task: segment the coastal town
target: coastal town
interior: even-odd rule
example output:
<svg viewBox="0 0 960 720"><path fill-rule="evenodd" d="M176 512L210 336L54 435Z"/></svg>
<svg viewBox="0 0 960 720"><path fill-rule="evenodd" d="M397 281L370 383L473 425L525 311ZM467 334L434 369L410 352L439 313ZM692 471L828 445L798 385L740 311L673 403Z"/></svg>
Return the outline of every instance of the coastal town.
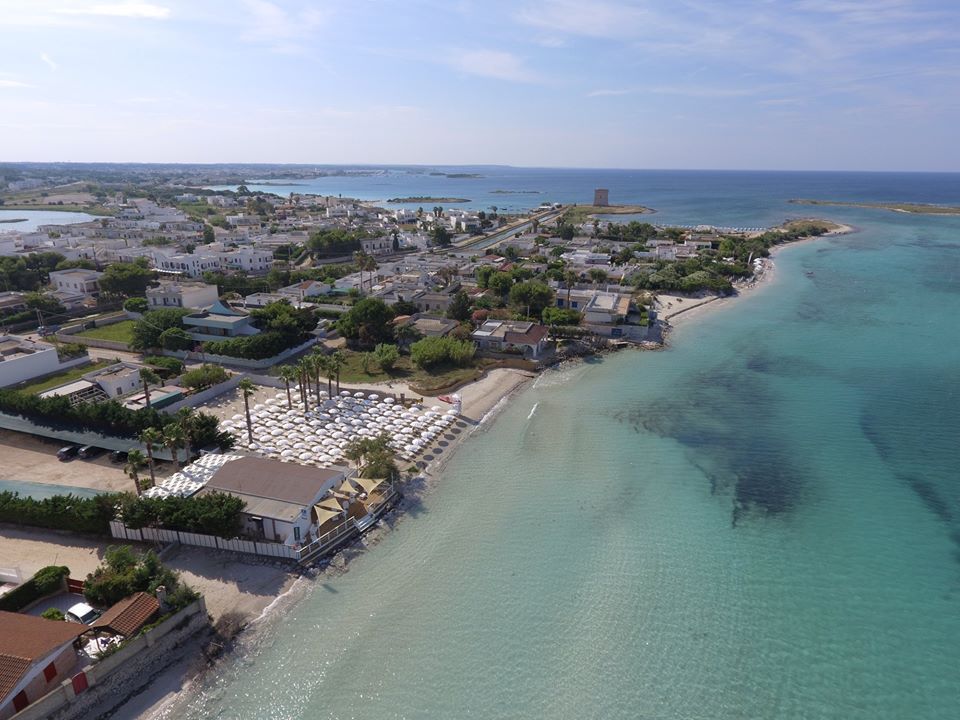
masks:
<svg viewBox="0 0 960 720"><path fill-rule="evenodd" d="M33 170L0 177L0 280L0 435L4 456L0 497L0 718L83 718L108 711L148 685L151 677L185 653L208 661L300 578L337 562L337 554L392 523L493 407L532 377L557 363L618 349L661 347L675 316L756 283L774 245L843 229L820 220L795 220L773 229L661 226L648 208L616 205L605 188L583 188L583 204L540 203L520 213L495 207L458 209L467 199L420 196L374 201L304 193L274 194L233 173L199 183L190 173L124 178L70 177ZM42 222L20 231L17 215L86 212L80 222ZM211 189L211 181L237 180L235 189Z"/></svg>

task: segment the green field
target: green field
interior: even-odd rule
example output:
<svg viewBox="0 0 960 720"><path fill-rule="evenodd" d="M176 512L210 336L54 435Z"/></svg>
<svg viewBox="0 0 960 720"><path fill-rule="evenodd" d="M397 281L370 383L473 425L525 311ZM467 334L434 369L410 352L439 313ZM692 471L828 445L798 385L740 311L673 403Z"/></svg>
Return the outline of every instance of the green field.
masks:
<svg viewBox="0 0 960 720"><path fill-rule="evenodd" d="M132 339L132 333L135 322L134 320L124 320L117 323L94 328L77 333L75 337L79 337L118 342L128 344Z"/></svg>
<svg viewBox="0 0 960 720"><path fill-rule="evenodd" d="M19 391L32 394L39 394L55 387L80 379L82 375L112 365L113 361L100 361L98 362L79 366L57 374L38 380L20 385L13 388Z"/></svg>

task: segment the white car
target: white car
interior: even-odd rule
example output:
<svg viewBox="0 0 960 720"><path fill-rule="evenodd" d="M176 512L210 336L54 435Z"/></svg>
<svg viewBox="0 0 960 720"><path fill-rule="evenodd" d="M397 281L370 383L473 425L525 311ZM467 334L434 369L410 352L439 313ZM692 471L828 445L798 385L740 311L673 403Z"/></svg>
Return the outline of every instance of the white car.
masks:
<svg viewBox="0 0 960 720"><path fill-rule="evenodd" d="M65 614L65 619L70 622L80 623L81 624L90 625L100 617L101 613L86 603L77 603L71 607Z"/></svg>

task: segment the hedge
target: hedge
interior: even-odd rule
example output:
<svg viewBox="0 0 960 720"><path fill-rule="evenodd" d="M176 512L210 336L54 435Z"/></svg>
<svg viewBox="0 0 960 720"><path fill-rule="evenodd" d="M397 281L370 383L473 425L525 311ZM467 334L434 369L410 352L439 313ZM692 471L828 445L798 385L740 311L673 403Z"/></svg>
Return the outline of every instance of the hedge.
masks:
<svg viewBox="0 0 960 720"><path fill-rule="evenodd" d="M107 493L88 498L71 495L57 495L39 500L3 490L0 494L0 521L13 524L76 532L110 536L109 523L116 513L116 506L125 497L125 493Z"/></svg>
<svg viewBox="0 0 960 720"><path fill-rule="evenodd" d="M156 527L179 531L214 535L227 539L235 538L241 530L241 514L245 506L243 499L225 493L213 492L189 497L170 496L162 498L154 498L127 496L122 503L121 516L125 525L130 528Z"/></svg>
<svg viewBox="0 0 960 720"><path fill-rule="evenodd" d="M0 610L11 612L18 612L38 600L55 592L62 587L63 579L69 576L70 572L69 568L65 566L46 566L38 571L34 576L11 591L0 597Z"/></svg>

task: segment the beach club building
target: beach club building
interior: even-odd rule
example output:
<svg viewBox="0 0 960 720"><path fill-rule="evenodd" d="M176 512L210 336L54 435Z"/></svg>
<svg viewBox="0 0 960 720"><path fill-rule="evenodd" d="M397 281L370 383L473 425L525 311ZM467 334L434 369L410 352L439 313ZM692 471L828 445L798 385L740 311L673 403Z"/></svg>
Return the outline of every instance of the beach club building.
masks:
<svg viewBox="0 0 960 720"><path fill-rule="evenodd" d="M243 533L252 537L290 545L305 544L316 537L318 529L337 521L342 522L347 518L344 507L326 507L330 502L322 500L329 491L343 483L347 468L319 468L257 457L242 457L223 464L209 480L199 494L217 492L226 493L240 498L246 503L242 516L244 524Z"/></svg>

